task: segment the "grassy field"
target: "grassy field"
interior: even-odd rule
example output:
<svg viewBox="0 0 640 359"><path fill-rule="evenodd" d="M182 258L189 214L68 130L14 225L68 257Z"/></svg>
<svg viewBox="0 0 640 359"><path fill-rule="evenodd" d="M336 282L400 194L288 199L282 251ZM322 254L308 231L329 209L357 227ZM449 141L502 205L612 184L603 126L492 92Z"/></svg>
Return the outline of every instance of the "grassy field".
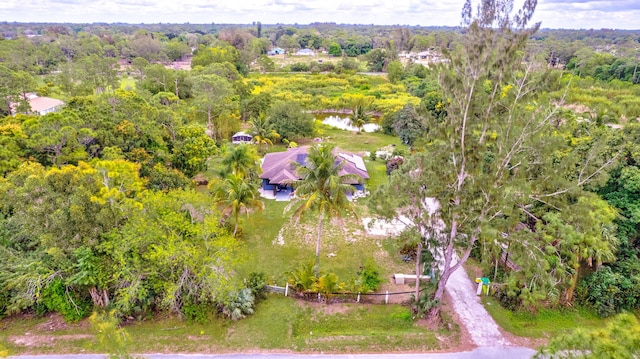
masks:
<svg viewBox="0 0 640 359"><path fill-rule="evenodd" d="M245 319L235 322L213 318L206 324L187 323L174 318L163 318L130 323L123 326L129 335L129 351L133 353L213 353L276 350L280 352L335 352L346 353L353 352L426 351L448 349L448 342L440 342L439 338L456 337L458 333L444 330L436 331L428 329L413 321L408 308L396 305L338 304L329 306L302 302L281 296L273 295L259 305L255 314ZM22 317L1 321L0 343L5 343L11 354L90 353L97 351L92 331L87 321L69 325L55 315L26 321Z"/></svg>
<svg viewBox="0 0 640 359"><path fill-rule="evenodd" d="M315 54L315 56L302 56L283 54L285 55L280 55L268 56L274 63L277 70L288 65L296 63L308 63L312 62L333 63L335 64L342 60L342 57L338 56L337 57L326 54L319 54ZM349 58L356 62L359 66L359 71L366 71L366 63L360 61L356 58Z"/></svg>

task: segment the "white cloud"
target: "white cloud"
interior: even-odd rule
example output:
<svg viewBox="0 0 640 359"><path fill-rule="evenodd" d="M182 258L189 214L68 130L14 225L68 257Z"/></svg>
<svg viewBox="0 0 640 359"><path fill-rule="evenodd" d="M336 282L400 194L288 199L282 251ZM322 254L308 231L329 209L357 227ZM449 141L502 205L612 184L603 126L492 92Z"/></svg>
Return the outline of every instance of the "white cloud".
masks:
<svg viewBox="0 0 640 359"><path fill-rule="evenodd" d="M340 23L454 26L459 25L463 0L322 0L318 1L300 0L145 0L5 0L0 2L0 21L39 22L105 22L156 23L160 22L223 23L250 23L255 20L264 23L288 23L333 22ZM542 26L548 28L613 28L640 29L640 0L540 0L535 21L542 21Z"/></svg>

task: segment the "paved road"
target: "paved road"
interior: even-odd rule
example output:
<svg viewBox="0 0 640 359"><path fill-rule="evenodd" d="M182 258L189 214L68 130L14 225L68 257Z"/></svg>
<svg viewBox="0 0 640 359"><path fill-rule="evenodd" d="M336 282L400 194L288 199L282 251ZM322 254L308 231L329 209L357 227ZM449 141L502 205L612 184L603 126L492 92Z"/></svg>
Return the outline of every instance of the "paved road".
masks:
<svg viewBox="0 0 640 359"><path fill-rule="evenodd" d="M276 353L256 354L212 354L208 355L198 354L145 354L140 356L149 359L459 359L504 359L505 357L511 359L529 359L535 352L533 349L512 347L508 348L502 347L483 347L467 352L454 353L404 354L291 354L280 354ZM7 357L13 359L105 359L109 357L105 355L90 355L35 355L13 356Z"/></svg>

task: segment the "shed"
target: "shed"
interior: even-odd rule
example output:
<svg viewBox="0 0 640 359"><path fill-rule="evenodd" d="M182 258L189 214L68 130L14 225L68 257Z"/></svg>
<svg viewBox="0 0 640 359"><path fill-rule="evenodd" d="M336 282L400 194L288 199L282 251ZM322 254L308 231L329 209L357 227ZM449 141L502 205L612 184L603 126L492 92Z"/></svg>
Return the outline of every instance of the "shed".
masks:
<svg viewBox="0 0 640 359"><path fill-rule="evenodd" d="M253 137L251 135L244 132L238 132L232 136L232 143L235 144L247 143L251 142Z"/></svg>

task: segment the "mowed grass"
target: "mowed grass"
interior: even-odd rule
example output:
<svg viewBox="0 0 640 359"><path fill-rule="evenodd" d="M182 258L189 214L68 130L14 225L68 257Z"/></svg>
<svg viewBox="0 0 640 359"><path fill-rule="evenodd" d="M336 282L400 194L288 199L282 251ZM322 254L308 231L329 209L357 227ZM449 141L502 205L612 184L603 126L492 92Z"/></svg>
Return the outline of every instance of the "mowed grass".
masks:
<svg viewBox="0 0 640 359"><path fill-rule="evenodd" d="M412 320L409 308L396 305L346 304L324 305L303 302L279 295L270 295L266 301L260 303L255 314L239 321L234 322L215 317L205 324L188 323L175 318L162 318L130 323L123 326L128 334L128 351L132 353L215 353L272 350L298 352L363 352L423 351L447 349L446 345L439 342L438 338L458 335L445 330L435 331L426 328ZM90 353L101 352L94 342L93 333L87 321L50 331L47 326L47 318L27 321L4 320L0 339L6 343L11 354Z"/></svg>
<svg viewBox="0 0 640 359"><path fill-rule="evenodd" d="M321 124L317 124L318 131L321 137L327 142L331 143L344 150L359 153L375 151L387 146L392 146L401 150L408 151L407 146L402 143L399 137L376 132L355 132L344 130Z"/></svg>

